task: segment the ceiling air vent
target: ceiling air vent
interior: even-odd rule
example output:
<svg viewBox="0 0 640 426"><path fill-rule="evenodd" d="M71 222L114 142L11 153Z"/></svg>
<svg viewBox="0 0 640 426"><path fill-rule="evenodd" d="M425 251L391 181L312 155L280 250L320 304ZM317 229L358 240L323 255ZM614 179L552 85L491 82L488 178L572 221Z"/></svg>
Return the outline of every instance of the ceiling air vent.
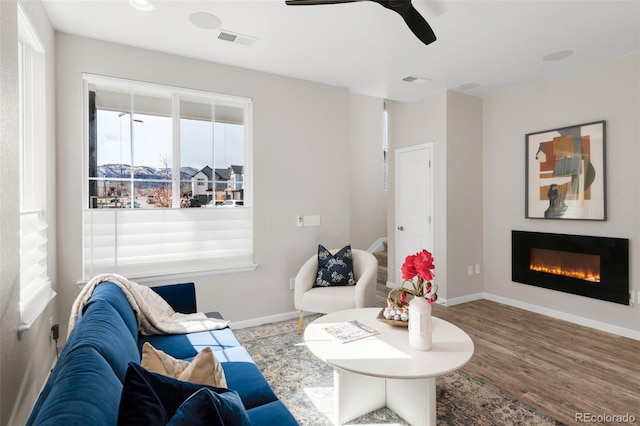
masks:
<svg viewBox="0 0 640 426"><path fill-rule="evenodd" d="M406 76L401 80L410 83L418 84L422 84L428 81L430 81L430 79L421 77L410 76Z"/></svg>
<svg viewBox="0 0 640 426"><path fill-rule="evenodd" d="M254 37L243 35L225 30L221 30L218 35L218 39L227 41L248 46L252 46L258 39Z"/></svg>

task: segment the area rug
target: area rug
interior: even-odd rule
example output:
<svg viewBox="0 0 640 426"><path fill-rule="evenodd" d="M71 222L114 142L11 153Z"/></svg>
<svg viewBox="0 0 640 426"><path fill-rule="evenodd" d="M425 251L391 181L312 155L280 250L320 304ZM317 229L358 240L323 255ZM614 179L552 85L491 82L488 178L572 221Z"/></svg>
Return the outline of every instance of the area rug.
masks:
<svg viewBox="0 0 640 426"><path fill-rule="evenodd" d="M333 426L333 371L331 367L317 358L306 348L302 335L296 335L297 319L260 326L234 330L238 339L246 348L273 388L275 392L302 426ZM494 387L462 371L456 372L437 378L437 425L563 425ZM408 425L404 420L388 408L382 408L352 421L346 424L377 424Z"/></svg>

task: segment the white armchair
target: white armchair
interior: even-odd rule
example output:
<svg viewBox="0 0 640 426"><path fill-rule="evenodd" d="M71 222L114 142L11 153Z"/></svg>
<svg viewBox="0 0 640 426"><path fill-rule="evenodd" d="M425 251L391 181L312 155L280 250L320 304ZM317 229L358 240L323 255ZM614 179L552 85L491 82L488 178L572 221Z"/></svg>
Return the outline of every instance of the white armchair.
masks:
<svg viewBox="0 0 640 426"><path fill-rule="evenodd" d="M303 264L295 279L294 300L295 308L300 311L297 334L300 334L304 318L305 311L324 314L347 309L373 307L375 303L378 265L377 259L370 253L364 250L356 249L351 249L352 253L354 277L356 281L356 285L346 286L320 287L313 287L316 281L318 269L317 255L313 256ZM340 249L330 249L330 253L334 254Z"/></svg>

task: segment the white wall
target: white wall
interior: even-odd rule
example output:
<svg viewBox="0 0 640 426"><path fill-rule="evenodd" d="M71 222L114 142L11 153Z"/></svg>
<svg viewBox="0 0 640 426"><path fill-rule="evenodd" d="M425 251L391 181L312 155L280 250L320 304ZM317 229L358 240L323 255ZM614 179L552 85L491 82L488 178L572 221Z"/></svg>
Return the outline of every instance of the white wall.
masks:
<svg viewBox="0 0 640 426"><path fill-rule="evenodd" d="M490 295L542 309L548 309L579 320L588 325L606 325L625 330L640 331L640 304L631 307L511 282L510 246L511 230L534 231L629 238L631 287L636 291L640 290L640 276L636 270L640 254L635 245L639 238L640 204L638 184L640 177L639 161L640 121L640 55L637 54L574 72L485 99L483 104L484 118L483 184L484 226L484 291ZM606 149L606 167L607 221L585 221L524 219L524 188L525 134L533 132L590 122L598 120L607 120Z"/></svg>
<svg viewBox="0 0 640 426"><path fill-rule="evenodd" d="M253 99L254 125L254 203L255 209L254 260L259 266L252 272L195 277L185 276L170 281L195 281L197 286L198 308L202 311L219 310L228 320L237 321L293 312L293 293L289 288L289 278L294 277L302 263L316 252L318 242L330 247L340 247L350 240L350 181L349 130L350 95L345 89L124 46L65 34L57 34L58 183L59 213L59 258L58 265L60 312L68 312L80 289L76 284L81 277L82 230L81 226L82 194L82 86L81 73L85 72L249 97ZM297 228L295 219L298 214L321 215L321 227Z"/></svg>
<svg viewBox="0 0 640 426"><path fill-rule="evenodd" d="M383 108L383 99L352 94L350 98L349 120L350 124L349 167L351 242L352 247L367 250L378 238L387 236L386 222L387 204L387 193L384 189L383 148L383 124L382 120Z"/></svg>
<svg viewBox="0 0 640 426"><path fill-rule="evenodd" d="M448 91L422 100L407 104L394 102L389 103L391 159L390 176L394 174L395 149L433 142L434 208L434 246L433 251L436 277L434 281L439 287L439 300L453 303L482 291L482 274L467 275L468 266L482 265L482 102L479 98ZM400 261L396 261L395 240L396 227L395 220L395 182L393 178L390 188L388 232L390 244L389 272L401 267ZM402 253L401 259L412 253ZM390 272L390 281L395 276Z"/></svg>
<svg viewBox="0 0 640 426"><path fill-rule="evenodd" d="M403 283L395 283L395 272L401 267L402 263L396 261L396 249L395 238L396 234L395 213L395 149L403 148L433 142L434 209L434 244L433 253L435 261L435 272L439 289L439 297L446 298L447 288L446 284L447 280L447 243L446 232L447 226L446 193L447 177L447 110L446 106L447 98L447 92L442 93L411 103L404 103L389 101L387 105L389 116L389 168L388 221L387 225L389 245L389 257L388 261L389 281L397 286ZM401 253L402 259L412 253Z"/></svg>
<svg viewBox="0 0 640 426"><path fill-rule="evenodd" d="M20 253L19 230L19 172L18 43L17 4L16 0L1 0L0 5L0 235L0 388L2 392L0 400L0 425L24 424L55 357L55 344L49 339L50 330L49 317L55 323L58 319L54 302L43 312L26 334L18 338L18 328L20 323L19 306L20 287L19 276ZM23 2L24 9L45 49L46 85L46 125L47 159L43 176L47 186L46 214L49 225L49 273L56 288L55 251L55 204L54 107L54 32L40 2Z"/></svg>
<svg viewBox="0 0 640 426"><path fill-rule="evenodd" d="M483 265L482 240L483 236L482 229L483 220L482 215L483 198L482 187L482 100L476 97L449 91L447 95L447 137L446 204L447 226L446 230L447 248L447 287L446 298L448 304L454 304L482 291L482 273ZM468 274L468 266L472 267L472 275ZM476 273L476 265L480 266L480 273Z"/></svg>

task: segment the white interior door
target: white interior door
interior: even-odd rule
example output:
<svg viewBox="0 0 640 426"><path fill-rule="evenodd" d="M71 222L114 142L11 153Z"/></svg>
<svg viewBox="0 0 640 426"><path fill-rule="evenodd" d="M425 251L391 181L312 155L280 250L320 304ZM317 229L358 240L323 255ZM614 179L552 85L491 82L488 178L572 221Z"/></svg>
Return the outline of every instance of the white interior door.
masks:
<svg viewBox="0 0 640 426"><path fill-rule="evenodd" d="M400 269L407 255L413 254L423 249L433 252L433 187L432 158L433 144L429 143L412 147L395 150L395 210L396 264L395 283L397 287L403 283Z"/></svg>

